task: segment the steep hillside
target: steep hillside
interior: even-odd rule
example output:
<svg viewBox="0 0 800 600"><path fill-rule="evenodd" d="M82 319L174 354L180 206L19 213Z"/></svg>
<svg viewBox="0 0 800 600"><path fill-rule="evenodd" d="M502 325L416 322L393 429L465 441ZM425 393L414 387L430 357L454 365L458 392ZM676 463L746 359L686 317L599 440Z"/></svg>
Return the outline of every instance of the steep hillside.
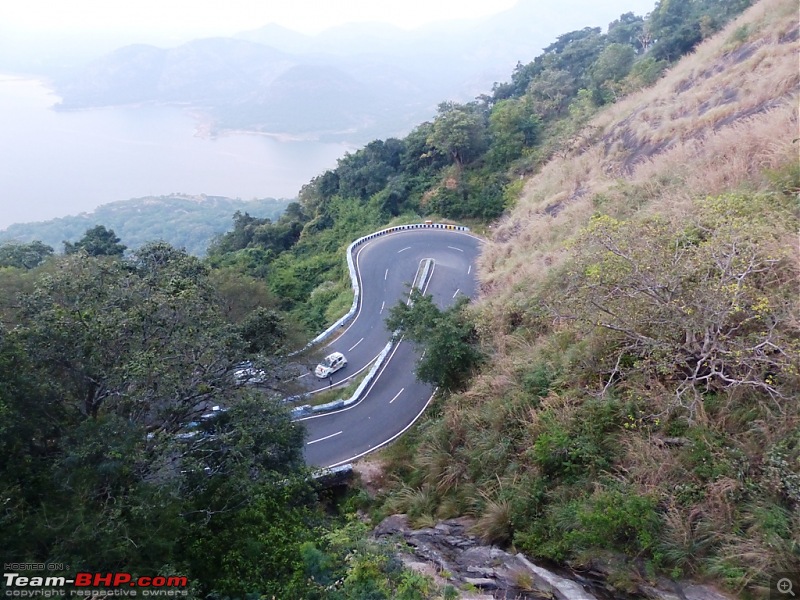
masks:
<svg viewBox="0 0 800 600"><path fill-rule="evenodd" d="M514 209L493 228L481 260L482 299L473 312L489 359L468 390L445 399L415 437L410 454L395 448L388 467L408 475L389 506L420 521L468 513L478 516L478 532L487 540L510 544L530 555L570 563L573 567L611 571L614 585L632 589L655 574L710 579L742 597L766 597L772 576L800 569L800 355L797 234L800 179L798 160L798 20L795 0L763 0L668 71L656 85L610 106L526 183Z"/></svg>
<svg viewBox="0 0 800 600"><path fill-rule="evenodd" d="M767 597L779 576L800 572L800 319L798 303L798 29L796 0L765 0L727 29L751 0L660 0L645 19L626 12L604 32L593 26L561 34L530 63L517 65L510 80L470 103L442 102L435 117L403 138L372 142L311 181L277 219L236 212L232 230L216 239L204 261L162 243L149 244L122 258L116 238L101 227L76 245L90 250L51 257L42 243L0 248L0 482L0 552L8 561L43 565L46 558L100 573L118 569L185 579L186 598L441 599L473 594L502 570L523 596L538 583L531 574L497 563L517 551L582 571L581 582L600 579L597 597L619 599L654 582L669 590L658 598L702 598L674 580L710 581L733 597ZM442 313L429 298L390 308L389 328L424 346L417 375L440 386L424 417L382 455L388 498L313 489L302 459L305 439L281 399L295 391L285 360L304 332L318 331L351 307L352 291L344 254L352 239L386 225L431 218L468 219L491 234L482 259L482 299L473 307L463 300ZM431 577L401 569L392 546L370 542L366 515L402 511L414 527L461 514L473 517L434 528L450 546L481 560L456 576L440 564ZM182 215L180 235L194 229L193 198L144 198L144 206L111 205L123 223L97 218L134 246L124 227L153 205ZM171 63L176 90L191 83L180 63L229 75L232 87L249 79L200 43ZM315 93L314 78L338 86L340 103L358 82L311 66L281 79L287 97L293 88ZM245 359L272 375L258 386L240 385L235 374ZM155 72L172 59L140 47L129 57ZM510 551L465 549L469 531ZM147 237L160 237L164 217L149 216ZM426 542L416 552L426 560L440 552ZM227 224L233 205L213 222Z"/></svg>
<svg viewBox="0 0 800 600"><path fill-rule="evenodd" d="M538 176L530 180L514 211L497 228L492 244L484 255L484 283L490 288L499 276L508 285L507 275L540 279L560 256L565 239L585 224L600 202L604 211L623 216L645 207L680 216L698 196L718 194L761 179L762 172L797 158L797 99L799 75L797 65L798 26L792 2L763 2L672 69L666 77L656 85L609 108L572 142L572 153L547 165ZM548 240L537 234L536 227L548 229ZM639 200L625 197L635 192L641 196Z"/></svg>

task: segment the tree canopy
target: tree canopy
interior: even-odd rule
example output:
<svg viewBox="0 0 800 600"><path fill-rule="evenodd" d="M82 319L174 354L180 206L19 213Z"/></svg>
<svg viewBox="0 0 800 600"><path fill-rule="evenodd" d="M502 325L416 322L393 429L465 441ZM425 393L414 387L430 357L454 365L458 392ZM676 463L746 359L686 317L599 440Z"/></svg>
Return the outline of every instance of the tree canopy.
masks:
<svg viewBox="0 0 800 600"><path fill-rule="evenodd" d="M465 314L468 298L462 297L455 304L443 311L437 308L432 297L423 295L417 290L412 290L410 303L400 302L391 309L389 318L385 321L387 328L407 338L424 350L424 356L420 361L417 368L417 377L422 381L428 382L448 391L454 391L462 388L483 360L483 355L478 345L478 337L472 322Z"/></svg>
<svg viewBox="0 0 800 600"><path fill-rule="evenodd" d="M40 241L35 241L28 243L7 243L0 245L0 267L13 267L23 269L31 269L40 265L49 257L53 255L54 249Z"/></svg>
<svg viewBox="0 0 800 600"><path fill-rule="evenodd" d="M98 225L86 231L81 239L74 243L64 241L64 250L65 254L73 254L82 251L86 252L90 256L122 256L127 247L119 243L120 239L116 235L113 230L109 229L102 225Z"/></svg>
<svg viewBox="0 0 800 600"><path fill-rule="evenodd" d="M226 318L203 262L163 243L153 243L124 260L78 252L59 258L49 274L38 277L31 292L22 294L16 307L2 307L17 314L14 329L0 328L0 486L5 508L0 518L0 543L5 560L51 560L98 570L126 569L156 573L168 564L188 575L206 592L241 593L252 586L281 593L298 564L287 558L298 553L286 544L269 543L270 537L292 531L299 544L315 517L301 452L303 434L277 401L237 384L232 372L250 349L273 354L282 345L279 321L234 326ZM248 532L253 543L263 544L257 559L270 567L244 578L208 569L208 556L215 556L225 565L240 549L220 542L247 522L256 506L271 506L272 528ZM255 556L239 557L256 567Z"/></svg>
<svg viewBox="0 0 800 600"><path fill-rule="evenodd" d="M438 114L433 123L433 129L427 141L444 154L449 156L453 162L460 166L477 157L486 147L486 124L476 105L463 105L452 102L444 102L439 105Z"/></svg>

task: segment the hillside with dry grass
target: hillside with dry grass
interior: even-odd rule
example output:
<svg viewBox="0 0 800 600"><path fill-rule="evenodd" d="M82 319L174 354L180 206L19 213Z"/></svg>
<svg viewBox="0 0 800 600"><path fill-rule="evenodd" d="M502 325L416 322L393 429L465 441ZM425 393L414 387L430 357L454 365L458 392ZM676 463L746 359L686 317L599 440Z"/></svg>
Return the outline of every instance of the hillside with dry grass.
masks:
<svg viewBox="0 0 800 600"><path fill-rule="evenodd" d="M538 281L563 254L564 241L581 228L598 208L622 217L645 209L680 217L698 197L723 193L746 185L757 189L764 184L763 172L798 161L797 101L798 97L798 19L796 2L762 1L670 70L659 83L612 106L596 118L580 138L582 145L566 158L552 160L537 176L530 179L515 209L499 225L480 265L487 292L496 287L513 287L518 277Z"/></svg>
<svg viewBox="0 0 800 600"><path fill-rule="evenodd" d="M566 154L553 159L527 180L515 207L494 226L479 265L483 296L472 311L489 359L469 388L442 401L412 439L392 450L388 466L405 476L386 507L408 513L420 523L461 514L474 514L483 539L513 546L529 555L567 563L578 569L613 563L612 582L623 590L660 574L713 581L740 597L766 597L771 577L782 571L800 571L800 307L798 289L798 193L800 186L798 107L800 96L798 5L795 0L762 0L670 69L654 86L625 98L597 115Z"/></svg>

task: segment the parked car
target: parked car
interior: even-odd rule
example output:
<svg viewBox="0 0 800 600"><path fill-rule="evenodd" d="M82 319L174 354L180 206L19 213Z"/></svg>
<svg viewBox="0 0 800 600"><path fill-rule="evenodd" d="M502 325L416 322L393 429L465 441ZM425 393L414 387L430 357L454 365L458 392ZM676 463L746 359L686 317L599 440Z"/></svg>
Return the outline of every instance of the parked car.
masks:
<svg viewBox="0 0 800 600"><path fill-rule="evenodd" d="M209 410L209 411L201 415L200 420L203 421L209 421L217 418L225 414L228 410L227 408L217 405L213 405Z"/></svg>
<svg viewBox="0 0 800 600"><path fill-rule="evenodd" d="M314 372L317 377L321 379L327 378L337 371L343 368L347 365L347 361L344 355L340 352L334 352L326 357L320 364L318 364Z"/></svg>
<svg viewBox="0 0 800 600"><path fill-rule="evenodd" d="M235 380L237 384L248 385L255 385L263 383L266 381L266 373L261 369L254 367L252 362L247 361L237 365L237 367L233 374Z"/></svg>

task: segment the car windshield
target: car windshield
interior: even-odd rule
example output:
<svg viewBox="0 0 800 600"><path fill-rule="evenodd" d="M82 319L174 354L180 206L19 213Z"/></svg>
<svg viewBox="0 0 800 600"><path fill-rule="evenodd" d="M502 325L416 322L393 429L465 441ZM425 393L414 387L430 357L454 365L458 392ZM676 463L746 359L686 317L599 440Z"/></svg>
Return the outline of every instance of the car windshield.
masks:
<svg viewBox="0 0 800 600"><path fill-rule="evenodd" d="M338 363L342 358L339 354L332 354L325 357L325 361L324 359L321 363L327 367L331 367Z"/></svg>

